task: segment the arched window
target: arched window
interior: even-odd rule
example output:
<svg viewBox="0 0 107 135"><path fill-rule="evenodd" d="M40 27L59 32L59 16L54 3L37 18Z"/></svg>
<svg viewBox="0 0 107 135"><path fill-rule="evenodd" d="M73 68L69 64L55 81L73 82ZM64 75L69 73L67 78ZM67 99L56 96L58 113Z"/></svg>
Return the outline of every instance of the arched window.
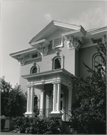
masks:
<svg viewBox="0 0 107 135"><path fill-rule="evenodd" d="M61 52L56 52L57 56L55 56L52 60L52 68L53 70L57 69L61 69L64 68L64 56L59 53Z"/></svg>
<svg viewBox="0 0 107 135"><path fill-rule="evenodd" d="M31 69L30 73L32 74L37 73L37 67L35 66L34 65Z"/></svg>
<svg viewBox="0 0 107 135"><path fill-rule="evenodd" d="M56 58L54 61L54 69L60 69L61 67L61 58Z"/></svg>
<svg viewBox="0 0 107 135"><path fill-rule="evenodd" d="M61 67L61 57L57 56L54 58L53 57L52 64L52 69L60 69Z"/></svg>
<svg viewBox="0 0 107 135"><path fill-rule="evenodd" d="M103 66L102 59L100 55L98 54L100 53L95 53L92 57L92 66L93 70L96 70L96 67L100 65Z"/></svg>
<svg viewBox="0 0 107 135"><path fill-rule="evenodd" d="M40 73L38 72L40 72L40 68L39 65L34 62L33 61L33 65L30 70L30 74Z"/></svg>

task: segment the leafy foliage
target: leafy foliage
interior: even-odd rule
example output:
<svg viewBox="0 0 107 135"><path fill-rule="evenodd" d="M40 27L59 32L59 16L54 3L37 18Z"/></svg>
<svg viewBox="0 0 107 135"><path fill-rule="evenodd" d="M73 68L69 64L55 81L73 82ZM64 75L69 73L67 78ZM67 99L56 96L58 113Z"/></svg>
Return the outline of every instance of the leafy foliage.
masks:
<svg viewBox="0 0 107 135"><path fill-rule="evenodd" d="M17 117L12 119L13 120L14 130L15 128L14 132L26 133L39 134L47 134L51 133L52 134L56 134L60 133L61 121L59 118L51 118L41 119L37 117L37 118L21 117Z"/></svg>
<svg viewBox="0 0 107 135"><path fill-rule="evenodd" d="M97 51L101 58L102 62L102 64L100 63L96 63L98 64L95 68L97 69L95 70L94 70L90 68L84 63L83 63L84 65L91 74L92 75L85 78L87 79L79 78L74 77L73 79L74 83L73 89L77 89L77 93L76 97L77 101L76 102L72 107L73 107L72 111L72 115L71 120L73 124L73 126L78 132L79 133L97 133L101 134L102 133L106 133L106 67L106 41L102 40L98 42Z"/></svg>
<svg viewBox="0 0 107 135"><path fill-rule="evenodd" d="M10 116L10 117L15 116L13 117L18 116L22 116L25 111L26 103L26 98L21 89L19 85L16 85L13 89L12 86L11 87L10 83L6 82L3 77L2 79L1 77L0 82L1 86L0 84L1 101L1 115Z"/></svg>

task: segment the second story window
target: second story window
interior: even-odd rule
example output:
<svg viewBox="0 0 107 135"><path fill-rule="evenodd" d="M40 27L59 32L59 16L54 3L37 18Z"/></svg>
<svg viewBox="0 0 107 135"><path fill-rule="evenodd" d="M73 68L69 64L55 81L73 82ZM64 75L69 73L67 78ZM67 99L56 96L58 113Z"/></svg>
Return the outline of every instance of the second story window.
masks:
<svg viewBox="0 0 107 135"><path fill-rule="evenodd" d="M35 66L34 65L31 69L31 74L37 73L37 67Z"/></svg>
<svg viewBox="0 0 107 135"><path fill-rule="evenodd" d="M61 68L61 58L56 58L54 61L54 69L58 69Z"/></svg>
<svg viewBox="0 0 107 135"><path fill-rule="evenodd" d="M61 67L61 57L57 56L55 57L54 57L52 61L52 65L53 69L60 69Z"/></svg>
<svg viewBox="0 0 107 135"><path fill-rule="evenodd" d="M52 60L52 68L53 70L57 69L61 69L64 68L64 56L62 55L58 52L56 52L57 56L55 56Z"/></svg>
<svg viewBox="0 0 107 135"><path fill-rule="evenodd" d="M40 71L40 69L38 65L34 62L33 65L30 70L30 74L33 74L41 72Z"/></svg>

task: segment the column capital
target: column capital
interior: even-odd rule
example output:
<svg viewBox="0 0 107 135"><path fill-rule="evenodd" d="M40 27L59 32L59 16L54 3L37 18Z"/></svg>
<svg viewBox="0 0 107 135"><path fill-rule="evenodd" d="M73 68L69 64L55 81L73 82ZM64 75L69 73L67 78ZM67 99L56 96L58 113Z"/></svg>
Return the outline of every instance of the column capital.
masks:
<svg viewBox="0 0 107 135"><path fill-rule="evenodd" d="M28 84L27 87L30 88L35 86L32 84Z"/></svg>
<svg viewBox="0 0 107 135"><path fill-rule="evenodd" d="M61 84L61 79L60 81L55 81L51 83L53 84Z"/></svg>

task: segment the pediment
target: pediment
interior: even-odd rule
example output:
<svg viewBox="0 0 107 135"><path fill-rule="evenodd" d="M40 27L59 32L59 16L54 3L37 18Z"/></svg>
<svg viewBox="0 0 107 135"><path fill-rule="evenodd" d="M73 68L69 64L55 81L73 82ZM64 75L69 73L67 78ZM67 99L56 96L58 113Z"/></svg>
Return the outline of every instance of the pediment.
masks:
<svg viewBox="0 0 107 135"><path fill-rule="evenodd" d="M57 21L53 21L51 22L43 29L35 36L33 37L29 43L29 44L33 45L32 44L40 40L45 39L49 39L49 37L50 37L55 33L59 31L62 31L62 33L66 33L71 32L75 33L76 31L85 32L84 28L81 26L70 24Z"/></svg>

